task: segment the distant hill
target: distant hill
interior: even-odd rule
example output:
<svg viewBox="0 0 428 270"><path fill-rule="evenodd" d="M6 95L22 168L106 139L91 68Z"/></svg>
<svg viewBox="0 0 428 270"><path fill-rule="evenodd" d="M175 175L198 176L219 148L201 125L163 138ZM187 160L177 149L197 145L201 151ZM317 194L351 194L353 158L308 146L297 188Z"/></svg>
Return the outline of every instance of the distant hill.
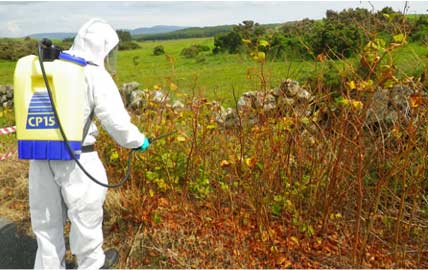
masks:
<svg viewBox="0 0 428 270"><path fill-rule="evenodd" d="M151 34L154 34L171 32L187 28L189 27L178 26L174 26L156 25L158 26L149 27L145 27L134 29L130 31L131 35Z"/></svg>
<svg viewBox="0 0 428 270"><path fill-rule="evenodd" d="M226 33L232 31L234 25L224 25L220 26L198 27L192 27L165 33L149 34L137 35L133 37L133 38L139 41L148 40L159 40L178 39L185 38L206 37L210 37L220 33Z"/></svg>
<svg viewBox="0 0 428 270"><path fill-rule="evenodd" d="M60 39L62 40L66 38L72 38L77 34L75 33L67 33L59 32L57 33L41 33L33 34L29 35L29 37L37 39L45 38L54 39Z"/></svg>
<svg viewBox="0 0 428 270"><path fill-rule="evenodd" d="M137 35L133 36L134 39L139 41L150 40L163 40L176 39L189 38L208 37L212 37L218 34L227 33L233 30L236 25L222 25L220 26L194 27L187 28L166 33L148 34ZM278 27L283 24L262 24L261 26L267 29L271 29Z"/></svg>
<svg viewBox="0 0 428 270"><path fill-rule="evenodd" d="M130 32L132 36L144 34L155 34L172 32L178 30L184 29L189 27L177 26L172 26L156 25L158 26L148 27L144 27L131 30L127 29L124 31L128 31ZM29 37L37 39L44 38L55 39L59 39L72 38L77 34L75 33L70 33L59 32L55 33L38 33L29 35Z"/></svg>
<svg viewBox="0 0 428 270"><path fill-rule="evenodd" d="M134 40L142 41L143 40L162 40L177 39L186 38L207 37L211 37L221 33L226 33L232 31L235 25L222 25L218 26L196 27L173 26L157 25L158 26L137 28L132 30L126 29L123 31L129 31L131 34ZM57 33L38 33L29 35L29 37L38 39L43 38L58 39L62 40L66 38L73 38L77 33L69 33L59 32ZM275 28L281 24L266 24L262 27L271 28Z"/></svg>

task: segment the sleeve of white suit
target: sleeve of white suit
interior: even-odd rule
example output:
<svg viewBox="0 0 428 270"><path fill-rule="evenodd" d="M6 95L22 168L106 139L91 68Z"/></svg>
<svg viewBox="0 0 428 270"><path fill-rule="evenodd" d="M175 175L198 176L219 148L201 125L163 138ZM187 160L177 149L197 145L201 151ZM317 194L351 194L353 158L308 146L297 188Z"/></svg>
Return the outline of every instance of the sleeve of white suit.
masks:
<svg viewBox="0 0 428 270"><path fill-rule="evenodd" d="M118 89L115 83L109 74L103 69L99 69L97 74L93 74L92 82L94 106L94 111L95 115L100 121L105 130L110 134L117 143L126 148L138 148L143 144L145 137L134 124L131 123L129 115L125 108Z"/></svg>

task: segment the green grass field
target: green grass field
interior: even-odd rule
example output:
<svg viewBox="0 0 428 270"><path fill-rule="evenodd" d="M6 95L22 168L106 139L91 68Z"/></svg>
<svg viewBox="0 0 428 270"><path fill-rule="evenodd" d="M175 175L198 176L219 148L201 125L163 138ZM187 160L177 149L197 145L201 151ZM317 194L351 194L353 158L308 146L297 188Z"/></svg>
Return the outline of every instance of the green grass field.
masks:
<svg viewBox="0 0 428 270"><path fill-rule="evenodd" d="M204 96L221 101L229 105L233 104L233 89L238 95L246 91L257 90L261 89L260 70L260 65L248 57L244 56L224 54L214 55L210 52L204 52L199 57L187 59L179 55L181 50L194 44L199 44L213 47L213 38L196 38L188 39L161 41L149 41L141 42L141 49L129 51L120 51L118 59L118 73L116 80L119 86L126 82L138 81L143 89L153 89L156 84L167 91L172 81L178 86L180 92ZM276 87L283 79L290 78L303 82L318 72L325 64L309 61L277 61L275 62L267 62L264 68L268 88ZM394 61L398 67L399 75L417 75L422 73L427 63L428 47L416 44L410 44L403 48L397 49L394 55ZM15 63L8 61L0 61L0 84L12 84ZM166 55L154 56L153 48L159 45L164 45ZM173 64L167 55L171 57L175 59ZM348 59L347 62L355 62L355 59ZM341 66L339 61L332 66Z"/></svg>
<svg viewBox="0 0 428 270"><path fill-rule="evenodd" d="M118 65L118 83L133 81L140 82L143 88L151 89L155 84L167 89L171 81L178 85L180 90L187 93L194 93L216 99L231 99L233 88L238 94L247 91L260 89L260 80L258 74L258 66L255 62L248 58L237 55L214 55L210 52L206 52L197 58L186 59L180 55L181 50L194 44L207 45L213 47L213 38L201 38L197 39L189 39L153 42L149 41L141 43L142 49L131 51L121 52ZM288 68L288 64L284 63L274 63L268 65L266 69L268 79L272 80L272 85L277 85L280 80L286 76L285 72ZM163 45L167 54L165 55L153 56L153 48L158 45ZM175 58L174 71L172 63L168 60L166 55L174 57ZM309 63L303 63L306 68L310 67Z"/></svg>

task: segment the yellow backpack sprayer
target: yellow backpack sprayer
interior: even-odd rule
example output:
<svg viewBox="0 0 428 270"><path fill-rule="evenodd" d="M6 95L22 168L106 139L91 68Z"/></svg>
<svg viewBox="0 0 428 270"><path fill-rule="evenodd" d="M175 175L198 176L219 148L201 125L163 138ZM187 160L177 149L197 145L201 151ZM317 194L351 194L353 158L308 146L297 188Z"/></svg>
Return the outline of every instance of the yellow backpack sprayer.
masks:
<svg viewBox="0 0 428 270"><path fill-rule="evenodd" d="M84 59L64 53L48 39L44 39L39 42L38 49L38 57L33 55L26 56L18 60L15 71L14 80L14 101L16 120L19 159L54 160L74 160L79 167L91 180L100 185L109 188L116 188L121 186L129 179L132 155L137 149L132 149L129 153L127 162L128 166L124 179L119 184L107 185L102 183L89 174L79 161L83 140L87 132L84 127L83 110L82 105L84 101L86 88L84 68L88 63ZM150 143L175 133L171 132L153 139L149 139Z"/></svg>

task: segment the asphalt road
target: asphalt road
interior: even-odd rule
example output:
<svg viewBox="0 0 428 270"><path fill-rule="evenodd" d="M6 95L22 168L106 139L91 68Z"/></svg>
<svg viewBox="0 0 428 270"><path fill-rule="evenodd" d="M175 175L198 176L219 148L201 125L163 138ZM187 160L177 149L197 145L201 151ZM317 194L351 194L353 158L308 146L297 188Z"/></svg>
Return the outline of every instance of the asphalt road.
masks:
<svg viewBox="0 0 428 270"><path fill-rule="evenodd" d="M33 268L35 256L37 248L37 244L36 240L28 236L18 234L16 229L16 225L12 222L6 219L0 217L0 269L29 269Z"/></svg>

